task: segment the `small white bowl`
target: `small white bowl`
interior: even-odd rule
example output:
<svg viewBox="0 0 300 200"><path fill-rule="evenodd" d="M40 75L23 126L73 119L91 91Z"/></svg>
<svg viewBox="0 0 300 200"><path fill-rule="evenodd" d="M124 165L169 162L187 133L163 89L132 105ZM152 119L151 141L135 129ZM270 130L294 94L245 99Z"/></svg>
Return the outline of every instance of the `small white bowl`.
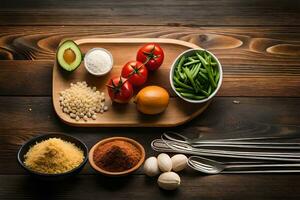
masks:
<svg viewBox="0 0 300 200"><path fill-rule="evenodd" d="M91 74L97 76L101 76L105 75L111 71L113 64L113 57L111 53L107 50L103 48L93 48L91 49L85 54L84 59L84 65L87 71ZM100 73L96 73L92 71L89 67L88 62L87 64L88 60L87 60L89 55L93 52L96 52L94 51L98 51L104 53L105 53L110 57L111 65L108 66L108 70L105 71Z"/></svg>
<svg viewBox="0 0 300 200"><path fill-rule="evenodd" d="M208 51L203 49L188 49L179 55L172 64L169 76L169 80L172 88L175 93L182 99L188 102L193 103L203 103L208 101L213 97L214 97L220 88L222 83L223 74L222 67L219 61L215 55ZM173 83L173 76L175 67L179 61L179 59L183 56L188 56L192 55L194 51L205 51L209 53L214 59L217 63L218 64L218 68L220 75L220 76L217 87L211 95L204 99L198 100L194 100L186 98L180 95L180 93L176 91L175 87Z"/></svg>

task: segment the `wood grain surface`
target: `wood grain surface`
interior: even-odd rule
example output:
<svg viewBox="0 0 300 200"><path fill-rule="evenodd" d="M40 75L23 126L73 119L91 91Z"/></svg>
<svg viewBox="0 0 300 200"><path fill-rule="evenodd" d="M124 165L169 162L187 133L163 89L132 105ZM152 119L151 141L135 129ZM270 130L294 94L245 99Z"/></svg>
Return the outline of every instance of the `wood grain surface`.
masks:
<svg viewBox="0 0 300 200"><path fill-rule="evenodd" d="M300 199L299 174L259 175L220 175L208 176L187 170L181 174L182 184L178 191L168 192L159 189L156 184L156 180L145 177L141 169L131 176L113 179L97 175L87 164L81 174L73 179L59 182L42 182L31 178L17 165L16 152L23 143L34 136L50 132L67 133L81 139L90 147L100 139L112 136L126 136L137 140L145 147L147 155L157 155L150 147L151 140L158 138L163 131L170 130L180 132L187 136L210 138L234 138L250 135L257 136L299 134L300 129L300 3L296 0L261 1L257 0L242 1L238 0L156 0L146 2L130 0L119 1L115 0L71 0L67 1L49 0L42 1L36 0L1 0L0 7L0 199L178 199L281 199ZM190 42L210 50L219 58L224 70L224 81L221 90L204 113L187 124L173 128L76 128L65 125L57 117L52 106L51 91L52 69L56 48L62 38L78 39L91 37L108 38L132 37L130 38L169 38Z"/></svg>
<svg viewBox="0 0 300 200"><path fill-rule="evenodd" d="M249 0L251 1L229 0L205 0L201 1L197 0L154 0L146 2L130 0L123 1L109 0L100 1L96 0L91 0L83 2L79 0L62 1L58 0L45 1L33 0L25 1L1 0L0 24L11 25L70 25L143 25L175 25L180 26L184 25L193 26L201 25L212 26L225 26L229 25L252 26L276 25L291 26L300 26L299 13L300 2L296 0L289 1L288 3L284 0L271 1Z"/></svg>
<svg viewBox="0 0 300 200"><path fill-rule="evenodd" d="M149 200L156 199L197 199L200 197L206 199L236 199L236 197L243 197L249 199L273 199L277 200L286 199L299 199L298 187L292 182L298 182L300 175L294 175L231 175L205 176L191 172L182 176L182 184L181 189L171 192L160 190L155 184L156 181L143 175L138 175L114 179L102 176L88 175L80 175L73 179L58 182L49 182L47 183L35 180L27 176L19 175L0 175L0 197L7 199L66 199L71 200L103 198L104 199L145 199ZM271 190L266 190L266 188L275 188ZM7 197L15 197L13 198L5 198Z"/></svg>
<svg viewBox="0 0 300 200"><path fill-rule="evenodd" d="M282 27L224 27L220 28L210 27L179 27L145 26L85 26L84 28L81 26L1 26L0 40L1 54L1 60L53 60L56 48L61 40L65 38L75 39L80 38L108 38L112 37L117 38L127 37L140 38L168 38L177 39L193 43L211 51L216 54L223 64L229 64L234 65L231 70L233 71L235 66L239 68L239 65L243 64L254 69L249 68L245 73L258 73L254 68L260 69L261 66L266 66L262 70L270 69L274 73L293 73L296 68L299 64L300 46L300 31L299 27ZM271 67L280 65L286 66L286 70Z"/></svg>
<svg viewBox="0 0 300 200"><path fill-rule="evenodd" d="M169 130L180 132L190 137L197 137L201 134L204 139L223 138L230 138L252 136L269 136L293 134L299 133L300 114L297 109L300 105L298 98L275 98L219 97L215 98L205 112L195 119L188 123L178 127L170 128L89 128L71 127L62 123L57 117L53 109L51 97L0 97L0 118L7 119L0 121L0 144L2 148L0 148L0 174L24 174L24 170L17 165L16 153L20 145L36 135L51 133L63 133L70 134L83 140L90 149L98 140L113 136L121 136L130 137L137 140L144 146L147 156L157 154L151 150L150 144L153 139L157 139L164 131ZM87 164L83 173L95 174ZM240 101L239 105L233 102ZM141 174L140 170L137 174Z"/></svg>

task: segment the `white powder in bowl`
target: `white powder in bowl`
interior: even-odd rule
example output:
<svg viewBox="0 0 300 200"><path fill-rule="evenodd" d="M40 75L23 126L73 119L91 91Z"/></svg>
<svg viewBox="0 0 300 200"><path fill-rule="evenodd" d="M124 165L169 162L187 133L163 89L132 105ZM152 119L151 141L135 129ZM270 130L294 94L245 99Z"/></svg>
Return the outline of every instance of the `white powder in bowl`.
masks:
<svg viewBox="0 0 300 200"><path fill-rule="evenodd" d="M85 66L90 73L94 75L103 75L107 73L111 70L113 63L111 54L106 50L101 48L94 48L87 52L86 56L85 54L84 62Z"/></svg>

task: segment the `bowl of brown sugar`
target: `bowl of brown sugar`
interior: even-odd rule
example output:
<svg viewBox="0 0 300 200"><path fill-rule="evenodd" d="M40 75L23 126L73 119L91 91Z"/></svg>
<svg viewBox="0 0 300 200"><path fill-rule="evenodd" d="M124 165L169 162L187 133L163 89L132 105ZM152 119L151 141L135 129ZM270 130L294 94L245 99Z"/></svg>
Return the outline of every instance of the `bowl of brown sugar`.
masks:
<svg viewBox="0 0 300 200"><path fill-rule="evenodd" d="M113 176L122 176L127 175L135 171L141 166L145 159L145 151L142 145L136 141L132 139L124 137L111 137L102 140L95 144L91 149L89 153L89 161L92 168L104 175Z"/></svg>

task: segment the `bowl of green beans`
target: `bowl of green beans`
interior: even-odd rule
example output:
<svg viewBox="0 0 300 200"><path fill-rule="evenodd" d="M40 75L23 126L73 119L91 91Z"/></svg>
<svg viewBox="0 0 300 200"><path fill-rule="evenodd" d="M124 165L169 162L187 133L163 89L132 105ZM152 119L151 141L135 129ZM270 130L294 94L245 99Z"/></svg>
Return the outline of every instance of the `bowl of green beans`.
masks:
<svg viewBox="0 0 300 200"><path fill-rule="evenodd" d="M170 73L170 80L171 86L175 93L182 99L191 103L202 103L210 100L217 93L221 86L223 74L221 65L217 58L210 52L206 50L202 49L190 49L185 51L176 58L171 68Z"/></svg>

